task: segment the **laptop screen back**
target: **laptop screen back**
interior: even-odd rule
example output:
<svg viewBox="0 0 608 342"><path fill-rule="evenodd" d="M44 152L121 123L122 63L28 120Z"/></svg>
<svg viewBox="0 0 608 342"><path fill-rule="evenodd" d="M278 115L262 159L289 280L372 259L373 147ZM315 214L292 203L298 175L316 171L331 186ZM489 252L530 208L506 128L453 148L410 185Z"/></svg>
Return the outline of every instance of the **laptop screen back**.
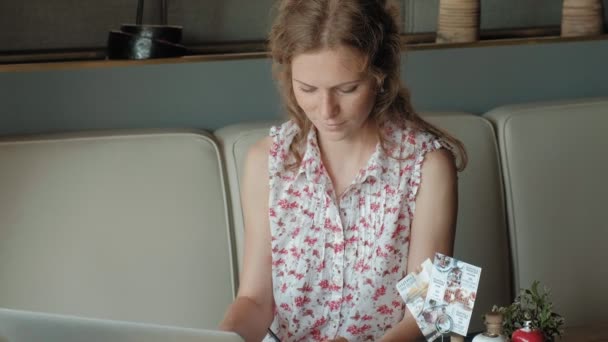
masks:
<svg viewBox="0 0 608 342"><path fill-rule="evenodd" d="M138 323L92 319L78 317L12 310L0 309L0 342L114 342L242 342L241 338L233 333L205 330L174 327Z"/></svg>

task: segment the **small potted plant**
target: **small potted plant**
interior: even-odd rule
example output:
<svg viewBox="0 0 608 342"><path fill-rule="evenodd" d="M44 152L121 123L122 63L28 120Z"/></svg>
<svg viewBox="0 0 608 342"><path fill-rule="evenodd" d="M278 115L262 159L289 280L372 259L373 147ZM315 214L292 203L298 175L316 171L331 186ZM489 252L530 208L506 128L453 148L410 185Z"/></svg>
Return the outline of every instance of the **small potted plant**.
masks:
<svg viewBox="0 0 608 342"><path fill-rule="evenodd" d="M492 311L502 313L503 317L503 331L506 337L510 337L515 330L522 328L525 321L530 321L532 328L540 330L543 334L546 341L553 341L556 336L561 336L563 332L562 327L564 323L564 318L553 311L553 306L550 300L550 293L548 289L539 287L539 281L534 281L530 289L521 289L519 294L513 303L505 307L500 307L494 306Z"/></svg>

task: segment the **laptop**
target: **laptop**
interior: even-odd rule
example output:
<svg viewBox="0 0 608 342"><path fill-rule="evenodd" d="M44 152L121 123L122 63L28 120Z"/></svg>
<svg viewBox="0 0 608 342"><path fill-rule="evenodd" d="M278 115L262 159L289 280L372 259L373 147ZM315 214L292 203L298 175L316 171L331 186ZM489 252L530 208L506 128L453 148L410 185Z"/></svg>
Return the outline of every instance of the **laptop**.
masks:
<svg viewBox="0 0 608 342"><path fill-rule="evenodd" d="M162 342L241 342L244 340L234 333L208 330L193 329L132 322L104 320L52 314L4 309L0 309L0 342Z"/></svg>

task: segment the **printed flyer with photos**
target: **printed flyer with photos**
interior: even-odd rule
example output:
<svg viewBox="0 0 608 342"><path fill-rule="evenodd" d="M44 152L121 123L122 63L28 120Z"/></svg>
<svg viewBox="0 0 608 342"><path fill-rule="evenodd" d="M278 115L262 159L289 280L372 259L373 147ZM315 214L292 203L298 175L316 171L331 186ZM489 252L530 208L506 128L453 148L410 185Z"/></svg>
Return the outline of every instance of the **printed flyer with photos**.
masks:
<svg viewBox="0 0 608 342"><path fill-rule="evenodd" d="M397 284L397 288L405 302L408 309L416 319L418 325L427 341L433 341L443 334L454 333L466 336L476 296L481 273L481 268L447 256L437 253L432 264L428 258L417 271L409 274Z"/></svg>
<svg viewBox="0 0 608 342"><path fill-rule="evenodd" d="M422 318L422 311L424 307L432 271L433 265L430 259L426 259L418 270L410 273L402 280L397 285L397 289L404 300L409 311L416 319L418 325L423 335L429 341L440 335L438 334L434 325L426 324Z"/></svg>

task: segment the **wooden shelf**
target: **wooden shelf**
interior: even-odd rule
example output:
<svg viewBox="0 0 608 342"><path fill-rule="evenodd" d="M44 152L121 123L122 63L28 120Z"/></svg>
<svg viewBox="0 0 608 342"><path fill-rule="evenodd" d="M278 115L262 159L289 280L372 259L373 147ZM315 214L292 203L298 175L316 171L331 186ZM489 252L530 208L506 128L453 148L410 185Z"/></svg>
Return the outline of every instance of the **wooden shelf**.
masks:
<svg viewBox="0 0 608 342"><path fill-rule="evenodd" d="M85 51L22 54L18 55L0 55L0 72L25 72L51 70L61 70L98 68L164 64L189 63L209 61L220 61L259 58L268 58L265 41L255 41L251 42L218 43L201 46L190 47L191 55L175 58L140 60L106 60L104 49L93 49ZM482 31L480 40L472 43L455 43L441 44L435 43L435 33L429 33L402 35L403 48L408 51L442 49L465 48L554 43L599 40L608 40L608 34L585 37L559 37L559 27L544 27L527 29ZM41 58L45 62L40 62Z"/></svg>
<svg viewBox="0 0 608 342"><path fill-rule="evenodd" d="M408 46L407 50L411 51L420 50L442 49L459 48L473 48L499 46L522 45L527 45L553 43L559 43L576 42L600 40L608 40L608 33L596 36L580 37L572 37L550 36L541 37L519 38L507 38L501 39L481 40L471 43L446 43L442 44L432 43L424 43Z"/></svg>
<svg viewBox="0 0 608 342"><path fill-rule="evenodd" d="M142 60L105 60L107 59L98 60L55 62L29 63L7 64L0 64L0 72L24 72L54 70L85 69L97 68L120 67L140 65L172 64L181 63L188 63L206 61L231 60L240 59L263 58L267 57L267 52L254 52L252 53L239 53L219 54L197 55L188 56L173 58L165 58Z"/></svg>

